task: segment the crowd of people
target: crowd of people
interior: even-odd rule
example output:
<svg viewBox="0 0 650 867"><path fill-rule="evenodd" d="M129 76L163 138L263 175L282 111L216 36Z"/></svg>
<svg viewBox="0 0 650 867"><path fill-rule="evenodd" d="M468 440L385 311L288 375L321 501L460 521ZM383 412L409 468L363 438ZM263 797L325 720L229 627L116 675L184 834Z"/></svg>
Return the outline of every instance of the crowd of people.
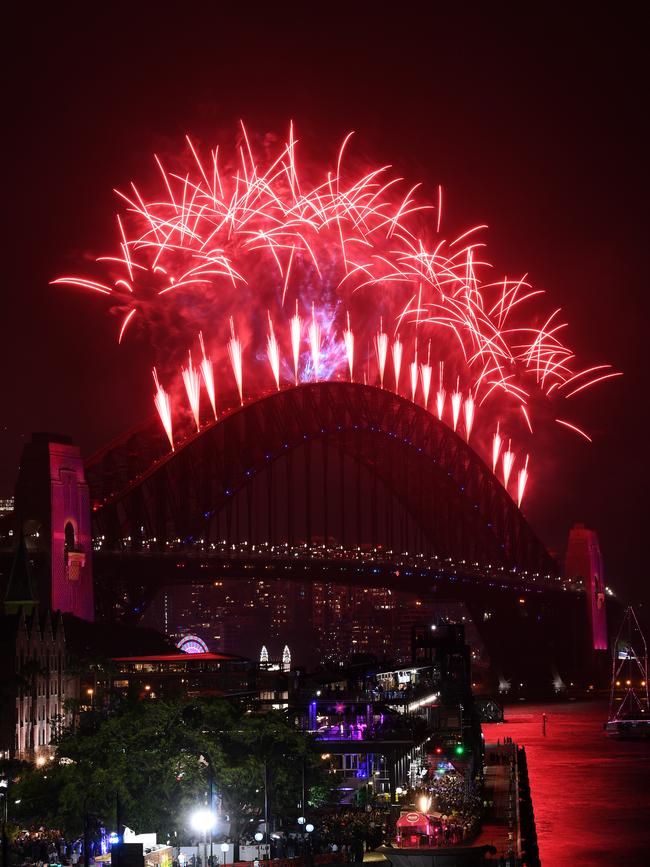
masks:
<svg viewBox="0 0 650 867"><path fill-rule="evenodd" d="M451 772L434 779L432 783L432 792L435 797L439 812L445 814L448 818L448 823L451 827L451 833L463 839L469 839L477 832L480 824L482 808L482 802L480 796L472 789L467 787L464 779L460 774Z"/></svg>
<svg viewBox="0 0 650 867"><path fill-rule="evenodd" d="M381 844L388 834L389 816L385 810L376 809L364 810L342 809L324 815L319 824L319 835L322 839L330 841L339 847L372 849Z"/></svg>
<svg viewBox="0 0 650 867"><path fill-rule="evenodd" d="M482 806L481 798L473 789L468 787L462 775L454 771L449 771L443 774L436 774L428 781L426 790L421 793L431 797L431 808L439 816L434 823L435 834L432 842L436 845L453 845L470 841L478 831L480 826Z"/></svg>
<svg viewBox="0 0 650 867"><path fill-rule="evenodd" d="M396 835L395 823L398 814L387 804L378 806L340 808L320 811L314 832L307 834L289 830L271 835L269 856L273 860L300 859L310 866L317 856L331 856L331 860L341 863L360 863L365 852L386 843L390 846ZM445 773L432 774L423 791L411 793L417 802L419 795L428 795L431 799L432 825L435 830L429 845L454 845L470 841L479 828L481 812L481 798L467 786L463 776L455 771L450 770ZM68 842L58 832L41 830L21 833L12 843L15 864L40 866L56 864L77 865L83 862L80 845ZM205 867L218 867L219 859L215 856L214 863ZM195 864L189 867L199 867L197 854Z"/></svg>
<svg viewBox="0 0 650 867"><path fill-rule="evenodd" d="M75 863L72 844L66 842L61 834L57 831L52 831L41 828L37 831L24 831L20 833L12 840L11 845L14 860L21 864L30 863L36 865Z"/></svg>

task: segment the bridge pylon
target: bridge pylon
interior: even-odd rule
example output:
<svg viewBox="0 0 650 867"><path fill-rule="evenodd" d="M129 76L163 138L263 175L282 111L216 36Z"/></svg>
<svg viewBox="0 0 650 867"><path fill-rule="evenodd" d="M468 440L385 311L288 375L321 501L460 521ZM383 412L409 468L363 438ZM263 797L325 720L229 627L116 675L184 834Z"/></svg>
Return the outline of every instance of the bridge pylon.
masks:
<svg viewBox="0 0 650 867"><path fill-rule="evenodd" d="M88 620L94 620L91 523L89 492L80 451L68 437L46 433L35 433L23 449L15 494L15 507L19 529L28 541L30 554L34 561L40 608L68 612Z"/></svg>
<svg viewBox="0 0 650 867"><path fill-rule="evenodd" d="M588 616L591 629L591 635L594 651L606 651L608 647L608 639L606 609L606 600L603 561L596 532L587 528L582 524L577 524L570 530L565 565L565 576L570 577L580 577L584 582Z"/></svg>

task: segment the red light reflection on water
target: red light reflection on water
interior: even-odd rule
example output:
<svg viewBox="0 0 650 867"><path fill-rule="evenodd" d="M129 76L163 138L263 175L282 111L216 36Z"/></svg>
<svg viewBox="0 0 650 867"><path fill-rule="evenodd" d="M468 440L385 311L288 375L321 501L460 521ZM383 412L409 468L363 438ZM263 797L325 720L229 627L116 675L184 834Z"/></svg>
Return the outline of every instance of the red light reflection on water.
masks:
<svg viewBox="0 0 650 867"><path fill-rule="evenodd" d="M595 701L580 703L574 702L540 705L522 703L505 708L506 724L485 725L483 729L487 744L508 736L526 748L541 861L544 867L596 867L615 864L633 867L650 864L650 742L617 741L606 737L602 726L607 714L607 703ZM542 734L542 713L547 714L547 737Z"/></svg>

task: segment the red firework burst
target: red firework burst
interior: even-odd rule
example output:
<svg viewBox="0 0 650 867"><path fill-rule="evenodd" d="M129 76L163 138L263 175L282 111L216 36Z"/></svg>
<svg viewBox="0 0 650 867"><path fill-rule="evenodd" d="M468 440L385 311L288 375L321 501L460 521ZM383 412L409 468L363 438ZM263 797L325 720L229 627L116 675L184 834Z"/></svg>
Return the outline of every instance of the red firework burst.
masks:
<svg viewBox="0 0 650 867"><path fill-rule="evenodd" d="M52 283L76 286L111 298L122 314L117 342L122 342L134 325L148 326L153 336L174 318L174 340L165 340L166 362L181 351L186 359L189 341L200 331L230 359L240 401L244 402L244 363L254 394L267 387L269 364L274 385L343 376L355 379L354 364L368 364L366 379L383 385L389 338L382 323L393 328L392 352L395 387L398 391L404 341L412 339L411 396L416 401L420 381L424 405L429 403L433 364L438 361L440 373L435 404L436 415L457 429L464 406L464 435L468 441L480 409L490 407L489 418L504 418L510 404L527 437L533 430L531 418L540 399L553 405L619 374L606 365L576 369L574 352L560 340L565 327L558 309L542 318L542 327L531 325L526 313L538 322L541 293L523 279L483 280L490 266L479 255L484 245L478 239L479 225L450 240L442 236L442 189L437 189L437 207L415 198L418 185L408 187L385 166L356 172L345 168L346 149L352 134L346 136L331 170L300 170L292 125L286 143L258 160L242 124L242 144L227 162L216 148L204 157L187 136L188 154L182 171L167 169L156 155L161 188L146 194L133 183L129 192L117 192L124 210L117 218L117 250L97 259L101 276L61 276ZM183 375L196 426L200 426L200 375L190 359ZM215 388L212 367L215 348L207 355L201 339L202 376L216 419ZM156 405L172 445L172 410L169 396L156 379ZM529 476L527 462L515 496L520 502ZM427 341L427 362L418 360L418 339ZM579 427L559 418L559 425L587 437ZM515 456L508 447L506 487ZM244 356L267 360L255 369ZM450 408L445 411L447 387L452 386ZM369 346L366 358L354 348Z"/></svg>

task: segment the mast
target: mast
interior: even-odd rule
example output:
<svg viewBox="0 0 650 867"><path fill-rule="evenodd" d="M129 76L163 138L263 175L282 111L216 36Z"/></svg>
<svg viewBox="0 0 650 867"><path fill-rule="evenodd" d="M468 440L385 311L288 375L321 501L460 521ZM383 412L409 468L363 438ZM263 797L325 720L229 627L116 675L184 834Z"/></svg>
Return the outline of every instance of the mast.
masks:
<svg viewBox="0 0 650 867"><path fill-rule="evenodd" d="M612 677L610 693L609 723L636 720L650 720L650 708L648 680L647 644L633 609L630 605L626 611L613 648Z"/></svg>

